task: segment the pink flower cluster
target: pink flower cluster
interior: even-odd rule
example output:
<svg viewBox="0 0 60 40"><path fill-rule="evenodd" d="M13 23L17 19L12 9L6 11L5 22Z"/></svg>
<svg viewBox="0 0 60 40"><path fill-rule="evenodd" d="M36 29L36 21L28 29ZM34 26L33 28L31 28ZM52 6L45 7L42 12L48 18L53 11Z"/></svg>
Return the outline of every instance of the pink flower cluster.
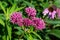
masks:
<svg viewBox="0 0 60 40"><path fill-rule="evenodd" d="M36 16L36 12L35 8L29 7L28 6L25 10L26 14L27 12L28 18L27 18L23 18L21 13L19 12L15 12L11 15L10 19L13 24L18 24L20 26L34 26L36 28L34 29L40 30L45 29L45 24L43 20L43 19L35 17ZM30 19L29 17L31 17L32 16L34 18Z"/></svg>
<svg viewBox="0 0 60 40"><path fill-rule="evenodd" d="M21 12L15 12L11 15L10 19L13 24L19 24L17 25L22 26L23 24L23 22L22 24L23 20Z"/></svg>
<svg viewBox="0 0 60 40"><path fill-rule="evenodd" d="M44 21L40 18L36 18L36 16L33 20L32 18L33 23L32 24L36 29L40 30L45 29L45 25Z"/></svg>
<svg viewBox="0 0 60 40"><path fill-rule="evenodd" d="M31 25L32 21L28 18L24 18L23 21L24 26L31 26L32 24Z"/></svg>
<svg viewBox="0 0 60 40"><path fill-rule="evenodd" d="M28 8L25 8L25 12L27 13L28 17L32 17L31 18L36 16L36 12L35 8L30 7L26 7Z"/></svg>

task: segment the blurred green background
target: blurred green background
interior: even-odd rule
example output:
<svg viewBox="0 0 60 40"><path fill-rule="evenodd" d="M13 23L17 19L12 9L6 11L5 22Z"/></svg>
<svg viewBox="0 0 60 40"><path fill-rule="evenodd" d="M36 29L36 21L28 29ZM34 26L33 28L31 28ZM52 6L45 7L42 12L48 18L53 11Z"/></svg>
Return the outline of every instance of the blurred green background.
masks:
<svg viewBox="0 0 60 40"><path fill-rule="evenodd" d="M23 40L32 40L33 39L33 40L41 40L38 38L39 36L41 36L42 40L60 40L60 19L58 20L57 19L51 20L49 18L48 20L45 20L45 19L47 19L47 18L43 18L43 14L42 13L45 8L49 7L50 5L54 4L57 8L60 8L60 0L0 0L0 40L21 40L22 38ZM43 30L43 31L38 31L36 32L37 34L34 35L33 33L27 33L27 34L24 34L24 31L18 26L17 25L14 25L10 22L10 20L9 20L9 16L12 12L15 12L15 11L21 11L23 13L23 17L27 17L27 16L24 10L25 8L30 6L30 7L34 7L37 10L37 14L36 17L39 17L40 18L40 17L44 19L44 21L46 21L48 23L46 24L46 29ZM38 34L38 37L36 36ZM7 25L7 28L6 25ZM6 21L8 21L6 22ZM7 23L7 24L6 24Z"/></svg>

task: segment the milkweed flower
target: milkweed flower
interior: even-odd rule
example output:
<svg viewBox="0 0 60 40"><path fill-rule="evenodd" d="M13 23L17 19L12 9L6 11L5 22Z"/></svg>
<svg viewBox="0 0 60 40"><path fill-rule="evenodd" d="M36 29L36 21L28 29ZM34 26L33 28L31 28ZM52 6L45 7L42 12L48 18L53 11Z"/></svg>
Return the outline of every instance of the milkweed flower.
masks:
<svg viewBox="0 0 60 40"><path fill-rule="evenodd" d="M36 18L32 19L32 25L38 30L46 29L45 28L45 24L43 20L44 19L38 18L34 17Z"/></svg>
<svg viewBox="0 0 60 40"><path fill-rule="evenodd" d="M25 12L27 13L28 17L35 17L36 15L36 9L31 7L27 7L26 9L25 7Z"/></svg>
<svg viewBox="0 0 60 40"><path fill-rule="evenodd" d="M23 25L26 26L31 26L32 22L29 18L24 18L23 21Z"/></svg>
<svg viewBox="0 0 60 40"><path fill-rule="evenodd" d="M23 25L22 21L23 23L22 13L20 12L15 12L11 14L10 21L14 24L19 24L17 25L21 26Z"/></svg>
<svg viewBox="0 0 60 40"><path fill-rule="evenodd" d="M57 9L55 5L50 6L52 7L46 8L43 12L43 14L44 16L48 14L48 16L50 19L54 19L56 15L57 11L56 13L56 9Z"/></svg>

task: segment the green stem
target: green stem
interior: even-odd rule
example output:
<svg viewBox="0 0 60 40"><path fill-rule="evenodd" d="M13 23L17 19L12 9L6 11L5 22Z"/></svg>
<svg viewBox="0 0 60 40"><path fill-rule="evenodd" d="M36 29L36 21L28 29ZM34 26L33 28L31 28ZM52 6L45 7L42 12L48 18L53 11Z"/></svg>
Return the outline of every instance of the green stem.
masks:
<svg viewBox="0 0 60 40"><path fill-rule="evenodd" d="M6 17L5 24L5 30L6 40L11 40L11 35L10 32L11 34L11 29L9 25L8 27L8 21L7 23L8 19L8 15L2 3L3 2L0 2L0 6L4 13L5 19Z"/></svg>
<svg viewBox="0 0 60 40"><path fill-rule="evenodd" d="M6 36L7 36L7 40L9 40L9 36L7 34L8 34L7 24L8 26L7 21L6 19L6 27L7 31L6 29L7 32Z"/></svg>
<svg viewBox="0 0 60 40"><path fill-rule="evenodd" d="M8 36L7 34L9 40L11 40L11 30L12 30L10 26L9 27L7 20L6 23L7 21L6 26L7 30L8 34L7 32Z"/></svg>

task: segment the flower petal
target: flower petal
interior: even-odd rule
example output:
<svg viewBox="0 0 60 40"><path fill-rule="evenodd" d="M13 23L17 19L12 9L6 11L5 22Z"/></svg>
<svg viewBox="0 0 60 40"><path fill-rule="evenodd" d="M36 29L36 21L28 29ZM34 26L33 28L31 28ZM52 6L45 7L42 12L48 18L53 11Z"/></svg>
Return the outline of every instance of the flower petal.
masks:
<svg viewBox="0 0 60 40"><path fill-rule="evenodd" d="M49 11L47 7L43 12L43 16L44 15L48 14Z"/></svg>

